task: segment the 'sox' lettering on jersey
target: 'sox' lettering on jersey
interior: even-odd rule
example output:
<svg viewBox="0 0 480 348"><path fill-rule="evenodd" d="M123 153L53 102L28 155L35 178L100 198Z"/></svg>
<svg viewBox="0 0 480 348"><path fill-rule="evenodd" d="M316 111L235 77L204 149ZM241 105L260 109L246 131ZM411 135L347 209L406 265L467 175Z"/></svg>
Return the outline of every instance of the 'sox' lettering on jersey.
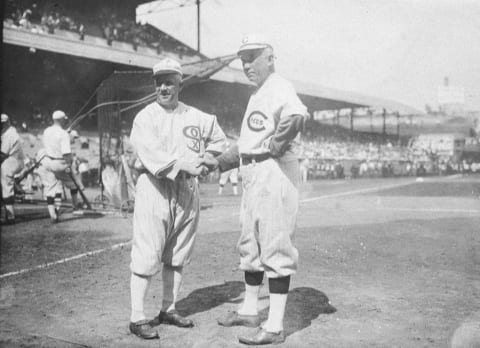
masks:
<svg viewBox="0 0 480 348"><path fill-rule="evenodd" d="M249 128L253 131L258 132L262 131L266 129L264 123L265 120L267 120L267 116L261 112L259 111L254 111L248 116L247 120L247 124Z"/></svg>
<svg viewBox="0 0 480 348"><path fill-rule="evenodd" d="M198 126L188 126L183 129L183 133L186 137L190 139L192 141L188 144L187 142L187 147L193 151L200 153L201 146L200 129Z"/></svg>

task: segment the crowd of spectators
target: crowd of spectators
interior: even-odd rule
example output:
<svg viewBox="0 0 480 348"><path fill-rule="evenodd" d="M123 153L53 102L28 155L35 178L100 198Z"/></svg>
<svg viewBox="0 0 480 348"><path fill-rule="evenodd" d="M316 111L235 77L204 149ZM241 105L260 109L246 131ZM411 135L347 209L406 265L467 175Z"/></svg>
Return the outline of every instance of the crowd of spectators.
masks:
<svg viewBox="0 0 480 348"><path fill-rule="evenodd" d="M323 125L323 129L307 130L302 138L300 146L301 152L301 163L302 169L308 179L329 178L336 179L340 178L410 176L441 175L456 173L466 173L480 171L480 164L470 159L459 160L453 156L453 147L450 155L436 150L441 149L444 144L425 143L422 139L414 138L409 141L401 141L390 137L385 139L381 134L374 135L358 132L352 133L346 130L336 130Z"/></svg>
<svg viewBox="0 0 480 348"><path fill-rule="evenodd" d="M54 34L57 29L77 32L80 40L85 40L85 35L102 36L110 47L114 41L130 43L135 51L141 46L153 48L159 55L164 51L175 52L181 59L185 56L197 56L197 51L187 47L177 40L150 25L138 23L131 19L122 17L109 10L102 11L94 16L86 15L74 10L67 10L58 6L41 7L34 3L28 6L22 6L13 0L7 0L5 7L5 19L10 26L24 29L37 33L45 33Z"/></svg>

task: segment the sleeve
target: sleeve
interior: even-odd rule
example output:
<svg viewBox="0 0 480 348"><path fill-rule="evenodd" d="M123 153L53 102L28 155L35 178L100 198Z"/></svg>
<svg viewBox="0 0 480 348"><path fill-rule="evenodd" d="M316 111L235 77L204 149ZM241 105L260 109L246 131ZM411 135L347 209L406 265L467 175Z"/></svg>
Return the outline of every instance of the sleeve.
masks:
<svg viewBox="0 0 480 348"><path fill-rule="evenodd" d="M1 153L6 157L7 157L11 154L12 142L12 138L7 135L9 135L9 131L7 130L1 137Z"/></svg>
<svg viewBox="0 0 480 348"><path fill-rule="evenodd" d="M281 157L288 148L290 143L304 127L305 118L309 115L305 106L300 100L292 86L289 83L285 88L283 97L285 101L282 107L278 124L269 144L269 152L275 157Z"/></svg>
<svg viewBox="0 0 480 348"><path fill-rule="evenodd" d="M238 145L234 144L236 145L229 147L231 148L217 157L216 158L219 163L219 168L221 172L224 172L234 168L238 168L240 165L240 157L238 149Z"/></svg>
<svg viewBox="0 0 480 348"><path fill-rule="evenodd" d="M134 121L130 137L130 141L138 157L142 164L149 172L158 177L166 177L172 180L174 180L180 170L181 162L178 158L164 151L162 146L154 132L154 128L145 120L144 114L138 114Z"/></svg>
<svg viewBox="0 0 480 348"><path fill-rule="evenodd" d="M225 150L226 146L226 137L223 131L219 125L216 116L212 115L209 115L211 119L209 127L207 127L207 131L204 137L205 139L205 151L210 153L214 155L219 155Z"/></svg>
<svg viewBox="0 0 480 348"><path fill-rule="evenodd" d="M68 133L65 130L62 135L60 144L60 148L62 155L69 154L71 154L70 138Z"/></svg>

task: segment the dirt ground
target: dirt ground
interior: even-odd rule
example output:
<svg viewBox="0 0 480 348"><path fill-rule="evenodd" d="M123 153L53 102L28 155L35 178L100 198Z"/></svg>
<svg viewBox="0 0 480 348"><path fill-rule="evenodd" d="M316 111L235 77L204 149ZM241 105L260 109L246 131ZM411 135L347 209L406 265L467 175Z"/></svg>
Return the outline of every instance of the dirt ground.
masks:
<svg viewBox="0 0 480 348"><path fill-rule="evenodd" d="M282 347L480 347L480 175L463 177L427 178L420 182L414 178L311 182L301 186L301 206L295 242L300 254L299 271L292 279L285 320L287 339ZM235 247L239 232L238 213L240 198L231 195L230 187L226 187L224 196L216 196L216 185L202 185L202 216L193 260L187 270L178 310L195 321L195 328L185 329L162 325L158 327L162 339L155 341L142 341L128 332L130 306L129 289L129 244L113 249L131 238L131 219L112 215L89 217L64 213L61 224L51 225L45 215L45 207L36 207L36 214L19 206L20 222L13 226L1 226L1 274L30 268L99 249L108 248L102 252L0 279L0 347L240 347L237 337L254 329L219 327L215 320L238 305L243 295L243 275L238 269L238 256ZM161 298L161 276L157 274L147 300L147 315L152 317L157 314ZM266 317L268 310L268 290L266 282L261 291L261 316Z"/></svg>

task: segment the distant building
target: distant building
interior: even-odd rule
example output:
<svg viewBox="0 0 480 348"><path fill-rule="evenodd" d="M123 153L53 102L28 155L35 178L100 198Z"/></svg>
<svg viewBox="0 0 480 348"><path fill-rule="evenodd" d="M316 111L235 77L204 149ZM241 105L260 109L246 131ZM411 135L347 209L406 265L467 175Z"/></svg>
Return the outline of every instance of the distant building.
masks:
<svg viewBox="0 0 480 348"><path fill-rule="evenodd" d="M438 93L437 93L439 109L444 113L448 115L462 113L464 112L465 100L465 91L463 87L450 85L448 77L445 77L443 85L438 87Z"/></svg>

